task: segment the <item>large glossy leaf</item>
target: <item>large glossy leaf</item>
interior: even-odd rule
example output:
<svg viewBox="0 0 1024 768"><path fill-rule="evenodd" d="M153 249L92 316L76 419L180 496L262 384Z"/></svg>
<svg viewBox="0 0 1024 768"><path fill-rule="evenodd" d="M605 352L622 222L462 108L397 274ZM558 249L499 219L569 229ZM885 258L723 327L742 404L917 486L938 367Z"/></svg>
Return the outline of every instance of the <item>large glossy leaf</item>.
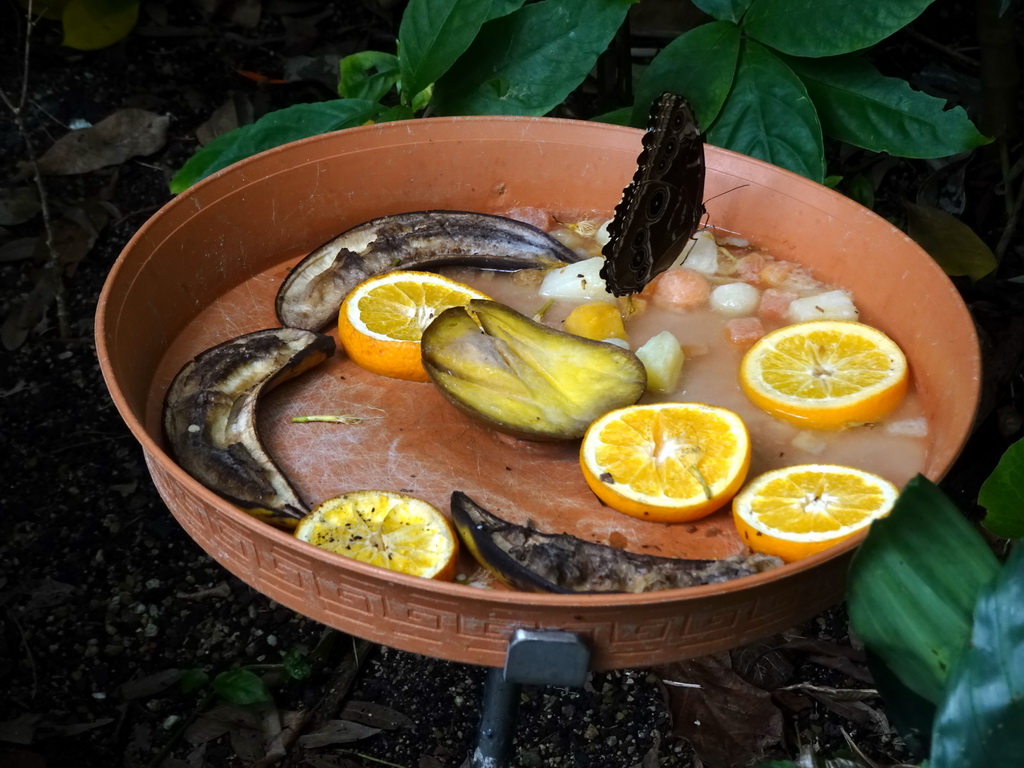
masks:
<svg viewBox="0 0 1024 768"><path fill-rule="evenodd" d="M95 50L110 46L127 36L137 23L139 12L140 0L70 0L62 11L62 23L64 34L63 45L80 50Z"/></svg>
<svg viewBox="0 0 1024 768"><path fill-rule="evenodd" d="M487 16L488 20L502 17L519 9L524 4L525 0L491 0L489 10Z"/></svg>
<svg viewBox="0 0 1024 768"><path fill-rule="evenodd" d="M859 56L852 55L825 59L806 59L789 57L784 60L801 78L817 108L824 133L858 147L905 157L920 158L944 157L966 151L986 143L988 139L978 132L961 106L949 110L945 101L914 90L904 80L883 76L869 63Z"/></svg>
<svg viewBox="0 0 1024 768"><path fill-rule="evenodd" d="M983 521L983 525L998 536L1009 538L1024 538L1024 440L1020 440L1009 447L1005 452L994 470L981 487L978 499L979 503L988 511Z"/></svg>
<svg viewBox="0 0 1024 768"><path fill-rule="evenodd" d="M743 20L745 32L754 38L782 52L798 56L815 57L837 55L867 48L901 29L922 13L933 0L785 0L753 0Z"/></svg>
<svg viewBox="0 0 1024 768"><path fill-rule="evenodd" d="M816 112L801 81L779 58L757 43L746 41L741 47L739 62L732 88L715 122L710 125L707 136L710 143L765 160L820 182L824 179L824 155L821 131Z"/></svg>
<svg viewBox="0 0 1024 768"><path fill-rule="evenodd" d="M970 228L954 216L940 209L906 202L908 233L919 245L931 255L947 274L960 276L965 275L976 281L992 272L998 266L995 255L985 242Z"/></svg>
<svg viewBox="0 0 1024 768"><path fill-rule="evenodd" d="M399 57L403 94L414 95L435 81L465 52L479 32L490 11L490 3L479 0L410 0L403 15L399 30Z"/></svg>
<svg viewBox="0 0 1024 768"><path fill-rule="evenodd" d="M668 91L685 96L689 101L702 127L709 126L719 113L732 85L740 53L740 31L735 24L725 21L716 21L695 28L677 37L656 55L638 80L631 124L644 128L651 104L661 93Z"/></svg>
<svg viewBox="0 0 1024 768"><path fill-rule="evenodd" d="M936 718L929 768L988 768L1017 765L1024 761L1024 618L1024 549L1018 546L1010 555L995 582L981 592L976 606L970 646L958 660L950 673L946 697Z"/></svg>
<svg viewBox="0 0 1024 768"><path fill-rule="evenodd" d="M251 125L241 127L219 137L205 146L192 156L171 180L170 188L173 193L179 193L203 178L235 162L263 151L296 140L362 124L373 118L380 106L366 100L340 99L333 101L297 105L267 114Z"/></svg>
<svg viewBox="0 0 1024 768"><path fill-rule="evenodd" d="M342 98L363 99L370 101L380 101L383 97L399 80L399 61L397 56L379 51L368 50L352 54L341 59L339 65L338 93Z"/></svg>
<svg viewBox="0 0 1024 768"><path fill-rule="evenodd" d="M513 13L486 23L470 48L436 84L432 104L440 114L506 114L543 115L559 104L590 72L600 54L606 49L634 0L545 0L523 6Z"/></svg>
<svg viewBox="0 0 1024 768"><path fill-rule="evenodd" d="M973 609L979 590L998 573L998 563L978 532L972 528L953 503L931 482L919 475L908 483L888 517L874 522L866 539L855 554L849 574L847 600L851 624L868 649L884 662L905 686L932 703L938 703L943 697L945 682L951 666L966 645L970 632Z"/></svg>
<svg viewBox="0 0 1024 768"><path fill-rule="evenodd" d="M705 13L715 19L725 21L738 22L753 0L693 0L693 4Z"/></svg>

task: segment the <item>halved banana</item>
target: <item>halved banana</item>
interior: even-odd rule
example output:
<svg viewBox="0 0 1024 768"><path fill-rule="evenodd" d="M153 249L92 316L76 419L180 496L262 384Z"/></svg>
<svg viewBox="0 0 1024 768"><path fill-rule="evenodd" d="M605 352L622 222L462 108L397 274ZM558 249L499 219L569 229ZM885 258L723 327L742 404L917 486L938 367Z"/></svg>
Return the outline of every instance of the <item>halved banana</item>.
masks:
<svg viewBox="0 0 1024 768"><path fill-rule="evenodd" d="M310 253L296 265L282 284L276 299L277 316L283 325L317 331L336 319L342 301L351 289L367 278L396 269L415 269L431 271L444 266L468 266L499 270L515 270L527 268L548 268L580 260L578 255L547 233L531 225L502 216L462 211L430 210L383 216L353 227Z"/></svg>
<svg viewBox="0 0 1024 768"><path fill-rule="evenodd" d="M291 529L309 510L262 445L257 427L256 412L260 396L275 385L315 366L334 353L335 345L332 337L294 328L279 328L258 331L237 337L204 351L182 368L169 387L164 406L164 430L176 460L191 475L205 486L247 511L279 527Z"/></svg>
<svg viewBox="0 0 1024 768"><path fill-rule="evenodd" d="M640 554L584 540L569 534L544 534L528 526L519 526L502 519L480 506L464 493L457 491L451 497L452 521L464 545L479 563L500 580L520 590L557 593L622 592L635 593L716 583L765 571L783 565L778 557L755 554L740 554L717 560L679 559Z"/></svg>

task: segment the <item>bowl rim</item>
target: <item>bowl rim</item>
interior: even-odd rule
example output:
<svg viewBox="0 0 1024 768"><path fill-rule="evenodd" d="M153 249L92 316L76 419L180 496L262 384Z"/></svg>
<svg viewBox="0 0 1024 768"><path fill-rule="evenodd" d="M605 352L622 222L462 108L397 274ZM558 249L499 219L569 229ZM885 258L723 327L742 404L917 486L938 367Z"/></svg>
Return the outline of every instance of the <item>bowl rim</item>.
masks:
<svg viewBox="0 0 1024 768"><path fill-rule="evenodd" d="M242 171L252 170L281 153L338 141L339 136L351 137L398 132L407 136L421 130L429 133L434 125L501 125L518 129L525 139L527 131L521 127L536 125L569 127L641 137L645 131L633 127L564 118L500 115L437 117L364 125L309 137L261 152L213 173L170 200L135 232L115 261L103 285L95 313L95 342L102 375L116 408L150 461L154 461L204 502L259 536L270 535L276 543L288 548L300 546L304 555L331 569L338 568L358 574L367 583L391 583L454 598L474 595L473 599L518 609L543 608L607 608L697 601L765 586L794 577L852 552L866 538L867 530L809 557L763 572L718 583L640 593L582 593L558 594L499 589L482 590L460 583L428 580L345 559L305 543L235 507L197 481L178 465L135 413L115 377L108 346L109 329L117 323L111 315L110 297L126 268L126 255L144 238L157 217L180 206L193 204L193 199ZM765 176L784 174L791 183L856 204L838 192L791 171L727 149L706 145L709 172L713 172L715 158L735 157ZM944 469L943 474L963 450L976 418L980 395L980 351L973 323L967 331L975 343L971 363L979 380L971 410L975 418L965 432L958 449ZM905 232L877 216L898 237L909 239ZM934 269L942 271L933 261Z"/></svg>

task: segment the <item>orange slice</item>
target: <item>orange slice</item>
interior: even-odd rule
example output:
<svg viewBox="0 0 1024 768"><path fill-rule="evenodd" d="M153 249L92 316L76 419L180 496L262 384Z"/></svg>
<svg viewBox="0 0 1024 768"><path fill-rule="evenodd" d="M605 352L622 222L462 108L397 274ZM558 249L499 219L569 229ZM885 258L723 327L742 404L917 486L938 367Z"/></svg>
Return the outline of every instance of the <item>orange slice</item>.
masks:
<svg viewBox="0 0 1024 768"><path fill-rule="evenodd" d="M352 559L407 574L439 580L452 580L455 576L458 551L457 537L447 518L433 506L417 498L396 492L362 489L324 501L299 522L293 535L298 539Z"/></svg>
<svg viewBox="0 0 1024 768"><path fill-rule="evenodd" d="M752 480L733 500L733 518L741 537L752 551L778 556L789 563L830 547L856 534L890 511L899 493L893 484L881 477L858 469L834 465L813 464L792 466L767 472Z"/></svg>
<svg viewBox="0 0 1024 768"><path fill-rule="evenodd" d="M429 380L421 362L420 343L422 332L436 316L448 308L465 305L472 299L489 298L469 286L433 273L397 270L370 278L358 285L346 297L339 312L339 338L347 354L359 366L369 371L393 378L424 382Z"/></svg>
<svg viewBox="0 0 1024 768"><path fill-rule="evenodd" d="M749 468L751 449L747 428L738 415L726 409L703 404L670 402L630 406L610 412L592 423L582 441L580 459L584 478L596 495L611 508L641 519L667 523L690 521L707 515L724 505L740 489Z"/></svg>
<svg viewBox="0 0 1024 768"><path fill-rule="evenodd" d="M904 355L896 343L879 330L857 322L821 320L794 324L776 330L762 337L745 354L740 367L740 386L755 405L779 418L806 428L829 429L878 421L894 409L905 395L908 385L908 366Z"/></svg>

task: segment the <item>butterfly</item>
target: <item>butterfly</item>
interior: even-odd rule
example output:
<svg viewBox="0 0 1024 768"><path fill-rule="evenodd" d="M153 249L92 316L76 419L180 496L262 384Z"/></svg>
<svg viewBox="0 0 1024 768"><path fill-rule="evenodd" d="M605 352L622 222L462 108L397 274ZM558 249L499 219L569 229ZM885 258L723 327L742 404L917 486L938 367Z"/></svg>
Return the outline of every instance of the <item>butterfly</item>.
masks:
<svg viewBox="0 0 1024 768"><path fill-rule="evenodd" d="M703 200L705 173L704 140L692 110L686 100L676 94L664 93L653 104L633 180L625 189L609 227L610 241L601 249L606 259L600 273L610 292L619 297L638 292L654 277L667 269L677 257L683 245L698 228L705 211Z"/></svg>

